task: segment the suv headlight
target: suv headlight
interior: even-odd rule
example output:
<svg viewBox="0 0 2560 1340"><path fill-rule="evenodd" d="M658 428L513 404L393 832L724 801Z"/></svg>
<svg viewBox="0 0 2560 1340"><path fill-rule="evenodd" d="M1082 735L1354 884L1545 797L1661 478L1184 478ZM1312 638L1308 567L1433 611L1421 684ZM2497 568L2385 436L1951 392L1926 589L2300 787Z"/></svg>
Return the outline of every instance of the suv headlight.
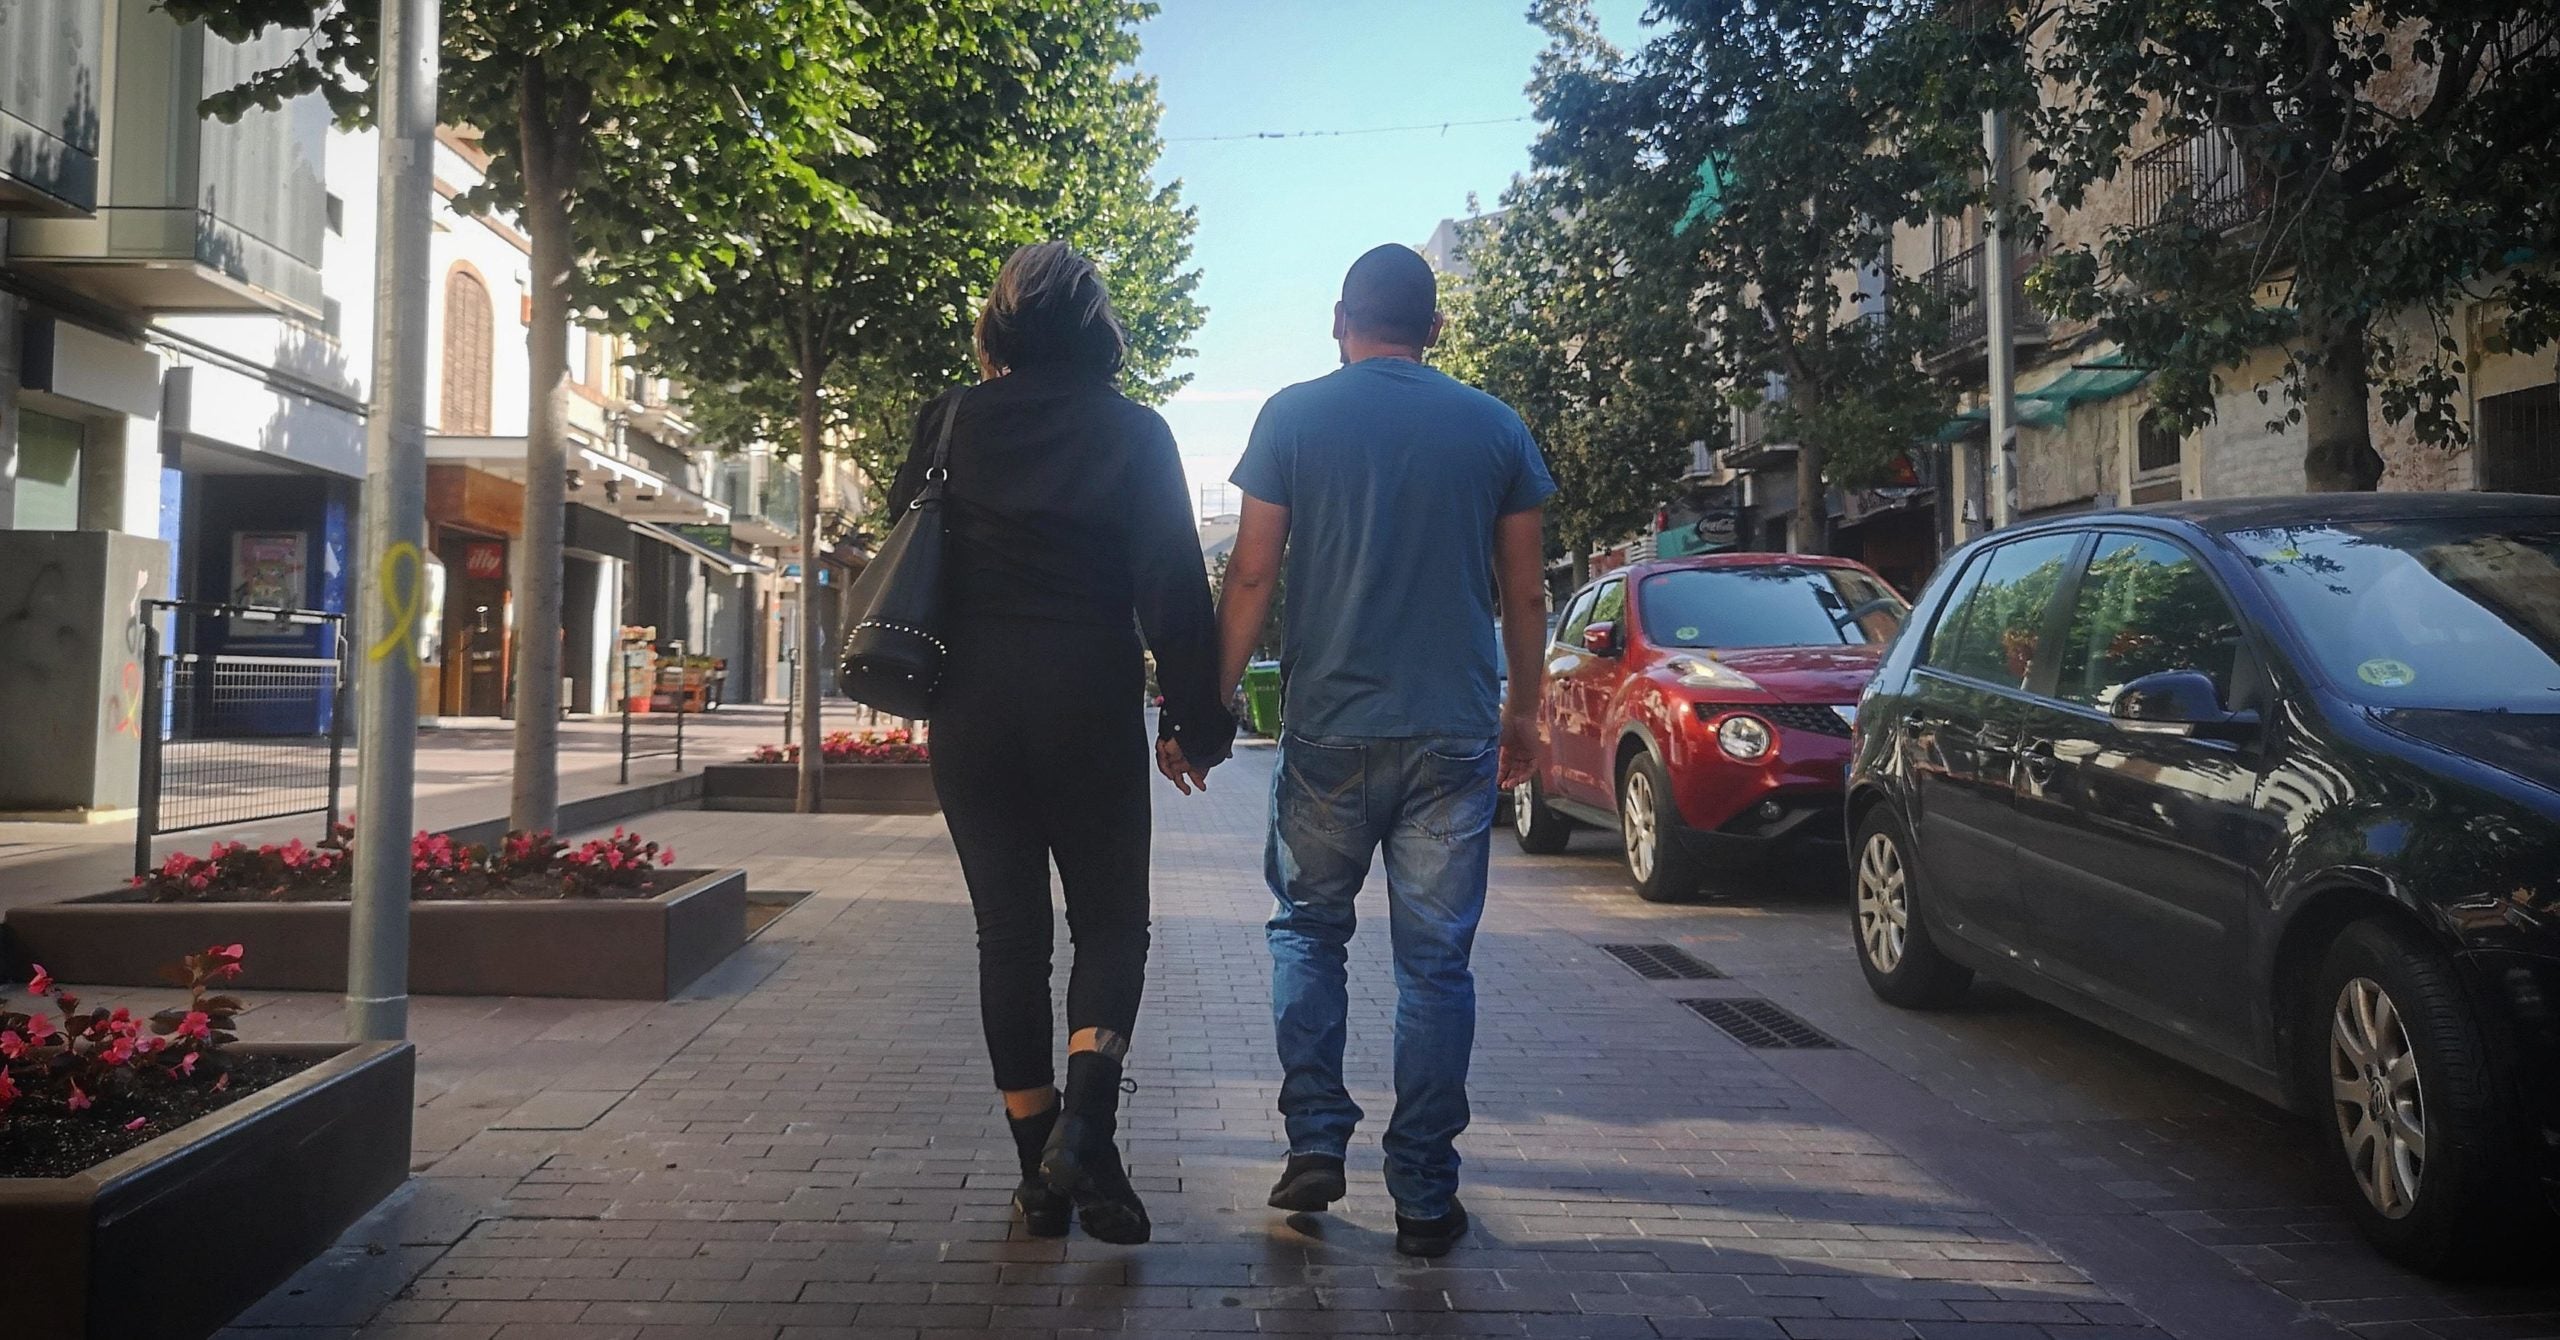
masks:
<svg viewBox="0 0 2560 1340"><path fill-rule="evenodd" d="M1775 733L1768 723L1755 716L1737 714L1726 718L1717 727L1716 736L1719 747L1728 757L1738 762L1751 763L1759 761L1768 755L1774 746Z"/></svg>
<svg viewBox="0 0 2560 1340"><path fill-rule="evenodd" d="M1665 668L1685 687L1705 689L1751 691L1759 689L1757 683L1744 674L1710 658L1695 656L1679 656L1666 661Z"/></svg>

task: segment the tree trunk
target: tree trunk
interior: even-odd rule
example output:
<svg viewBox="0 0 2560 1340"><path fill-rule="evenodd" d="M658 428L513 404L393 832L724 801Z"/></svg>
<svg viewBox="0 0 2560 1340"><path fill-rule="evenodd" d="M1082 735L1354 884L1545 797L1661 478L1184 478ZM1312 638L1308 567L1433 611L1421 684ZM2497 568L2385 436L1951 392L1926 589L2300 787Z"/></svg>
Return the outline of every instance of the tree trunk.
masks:
<svg viewBox="0 0 2560 1340"><path fill-rule="evenodd" d="M2383 463L2372 442L2368 412L2369 387L2366 372L2366 322L2357 318L2323 339L2305 386L2304 422L2307 438L2304 462L2305 487L2312 492L2373 491L2381 481Z"/></svg>
<svg viewBox="0 0 2560 1340"><path fill-rule="evenodd" d="M821 663L822 640L816 598L822 541L818 529L823 424L819 391L823 372L804 359L799 378L799 460L801 465L800 530L803 563L797 595L801 716L795 811L814 814L822 808L824 783L820 702L825 677Z"/></svg>
<svg viewBox="0 0 2560 1340"><path fill-rule="evenodd" d="M1569 542L1569 570L1572 589L1578 591L1590 578L1590 553L1588 544L1577 539Z"/></svg>
<svg viewBox="0 0 2560 1340"><path fill-rule="evenodd" d="M574 249L569 227L570 201L584 119L571 97L555 96L539 59L528 61L518 88L526 227L531 243L532 285L529 342L530 390L522 523L513 563L514 737L510 827L524 831L551 831L557 827L562 601L562 554L567 465L566 438L569 383L567 340Z"/></svg>
<svg viewBox="0 0 2560 1340"><path fill-rule="evenodd" d="M1796 474L1797 494L1789 552L1815 554L1827 553L1827 501L1823 476L1826 452L1818 445L1807 440L1797 445Z"/></svg>

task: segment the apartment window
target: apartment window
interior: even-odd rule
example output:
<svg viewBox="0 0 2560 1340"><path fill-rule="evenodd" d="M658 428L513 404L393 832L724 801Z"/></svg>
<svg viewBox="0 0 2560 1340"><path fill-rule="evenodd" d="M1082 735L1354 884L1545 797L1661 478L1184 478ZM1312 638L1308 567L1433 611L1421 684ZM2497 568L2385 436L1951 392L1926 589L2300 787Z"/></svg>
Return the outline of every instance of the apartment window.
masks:
<svg viewBox="0 0 2560 1340"><path fill-rule="evenodd" d="M589 333L580 325L573 323L568 326L567 369L571 382L582 385L592 384L590 341Z"/></svg>
<svg viewBox="0 0 2560 1340"><path fill-rule="evenodd" d="M35 531L67 531L80 529L82 459L85 433L79 422L21 409L19 416L18 465L12 523L15 529Z"/></svg>
<svg viewBox="0 0 2560 1340"><path fill-rule="evenodd" d="M2479 486L2488 491L2549 494L2560 493L2560 384L2548 384L2512 393L2483 397L2479 403L2478 438Z"/></svg>
<svg viewBox="0 0 2560 1340"><path fill-rule="evenodd" d="M2163 417L2157 410L2143 414L2137 426L2137 470L2143 473L2177 470L2182 462L2182 437L2167 426Z"/></svg>
<svg viewBox="0 0 2560 1340"><path fill-rule="evenodd" d="M326 227L329 234L335 236L344 236L344 200L335 193L326 193L325 198L325 211Z"/></svg>
<svg viewBox="0 0 2560 1340"><path fill-rule="evenodd" d="M493 318L489 294L478 274L458 267L449 275L445 298L444 360L439 422L444 433L462 436L484 436L491 433Z"/></svg>

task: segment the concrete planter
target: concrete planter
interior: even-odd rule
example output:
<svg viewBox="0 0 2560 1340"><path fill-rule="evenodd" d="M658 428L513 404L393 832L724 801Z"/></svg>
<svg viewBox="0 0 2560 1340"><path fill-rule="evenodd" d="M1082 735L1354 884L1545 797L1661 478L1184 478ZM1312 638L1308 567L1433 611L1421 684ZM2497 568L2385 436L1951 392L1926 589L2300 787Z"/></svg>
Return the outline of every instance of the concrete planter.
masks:
<svg viewBox="0 0 2560 1340"><path fill-rule="evenodd" d="M11 1245L6 1331L14 1340L150 1337L160 1340L194 1340L214 1333L328 1246L406 1178L409 1163L415 1053L408 1043L238 1045L236 1053L325 1057L317 1065L70 1178L0 1179L0 1241Z"/></svg>
<svg viewBox="0 0 2560 1340"><path fill-rule="evenodd" d="M563 997L660 1000L669 998L743 945L746 934L746 874L743 870L660 872L667 890L646 899L438 900L412 904L410 989L417 994ZM239 989L340 991L345 988L350 911L346 902L250 903L151 903L129 894L110 894L65 903L12 909L4 921L14 957L41 964L61 980L87 985L160 985L159 967L212 944L241 943L250 947Z"/></svg>
<svg viewBox="0 0 2560 1340"><path fill-rule="evenodd" d="M934 814L941 809L933 787L929 763L904 764L833 764L824 768L823 813ZM702 804L705 809L790 812L796 801L797 767L789 763L711 765L704 770Z"/></svg>

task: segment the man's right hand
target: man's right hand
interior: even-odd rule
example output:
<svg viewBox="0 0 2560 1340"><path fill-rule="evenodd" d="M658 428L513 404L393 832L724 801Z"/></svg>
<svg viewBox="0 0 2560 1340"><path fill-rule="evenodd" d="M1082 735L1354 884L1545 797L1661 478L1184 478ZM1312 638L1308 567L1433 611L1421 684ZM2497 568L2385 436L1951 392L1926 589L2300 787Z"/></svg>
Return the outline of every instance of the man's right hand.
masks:
<svg viewBox="0 0 2560 1340"><path fill-rule="evenodd" d="M1497 785L1499 790L1508 791L1530 780L1539 767L1544 755L1544 744L1535 714L1507 711L1503 714L1499 749Z"/></svg>

